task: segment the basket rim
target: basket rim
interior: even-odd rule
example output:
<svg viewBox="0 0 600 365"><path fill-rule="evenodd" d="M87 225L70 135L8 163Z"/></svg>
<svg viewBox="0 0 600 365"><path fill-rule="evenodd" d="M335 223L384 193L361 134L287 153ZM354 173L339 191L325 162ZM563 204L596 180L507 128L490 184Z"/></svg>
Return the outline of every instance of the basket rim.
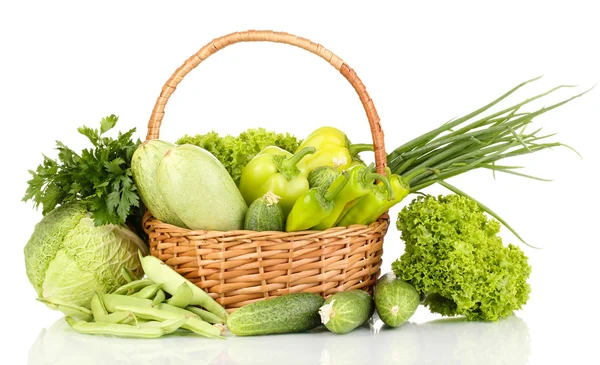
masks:
<svg viewBox="0 0 600 365"><path fill-rule="evenodd" d="M180 231L183 233L176 236L211 236L215 237L219 236L230 235L258 234L265 236L285 236L289 237L296 236L301 236L305 238L312 235L316 236L321 235L337 234L341 232L350 230L354 231L361 230L373 230L384 223L389 225L390 217L387 211L375 221L367 225L363 224L355 224L344 227L333 227L322 230L307 230L290 232L282 231L257 231L240 229L227 231L207 230L195 230L178 226L164 222L154 217L147 208L142 218L143 229L146 233L150 232L149 226L148 222L155 222L163 228L164 232ZM172 229L171 231L166 229Z"/></svg>

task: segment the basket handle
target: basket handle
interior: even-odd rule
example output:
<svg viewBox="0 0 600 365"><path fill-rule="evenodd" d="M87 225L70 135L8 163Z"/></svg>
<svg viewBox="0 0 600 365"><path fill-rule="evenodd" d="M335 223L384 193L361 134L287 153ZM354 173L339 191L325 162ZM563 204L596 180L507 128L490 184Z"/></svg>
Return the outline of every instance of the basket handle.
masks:
<svg viewBox="0 0 600 365"><path fill-rule="evenodd" d="M328 62L339 71L349 82L353 87L358 95L368 118L373 142L376 168L378 173L385 173L387 158L384 143L384 134L380 124L380 120L372 100L368 94L364 85L356 74L343 60L321 45L300 37L283 32L250 30L241 32L235 32L213 40L189 58L176 70L163 87L161 93L156 102L149 121L146 140L159 139L159 131L165 112L165 106L178 85L189 72L195 68L203 61L216 52L230 45L241 42L267 42L282 43L299 47L319 56Z"/></svg>

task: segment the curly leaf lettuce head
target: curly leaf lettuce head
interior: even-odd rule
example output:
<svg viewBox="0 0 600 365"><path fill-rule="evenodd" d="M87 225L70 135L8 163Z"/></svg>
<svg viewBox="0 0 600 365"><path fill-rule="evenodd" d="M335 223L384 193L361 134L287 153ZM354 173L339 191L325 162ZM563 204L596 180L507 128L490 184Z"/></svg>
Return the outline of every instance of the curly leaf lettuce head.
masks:
<svg viewBox="0 0 600 365"><path fill-rule="evenodd" d="M438 197L428 196L419 196L398 213L397 226L405 243L405 253L391 265L396 275L409 282L425 297L423 304L433 312L447 316L462 315L471 320L482 320L493 321L511 315L513 311L521 308L529 299L530 287L527 282L531 269L523 252L517 247L513 245L504 246L499 236L500 226L498 221L488 219L474 201L462 196L452 194Z"/></svg>
<svg viewBox="0 0 600 365"><path fill-rule="evenodd" d="M290 152L294 152L298 148L300 141L294 136L288 133L279 133L261 128L249 128L241 133L237 136L228 135L221 137L218 133L213 131L202 135L198 134L194 136L186 135L177 140L175 144L192 144L205 149L214 155L224 166L236 184L239 184L241 173L244 167L264 148L271 145L279 147Z"/></svg>
<svg viewBox="0 0 600 365"><path fill-rule="evenodd" d="M90 301L94 292L102 293L109 292L124 284L125 280L120 275L121 268L125 267L132 271L136 278L140 278L143 274L137 251L148 252L145 243L135 234L124 226L110 224L96 226L84 204L72 203L57 208L48 214L36 225L33 233L24 250L27 276L38 294L38 299L47 304L50 308L62 310L65 314L72 315L71 308L89 308Z"/></svg>

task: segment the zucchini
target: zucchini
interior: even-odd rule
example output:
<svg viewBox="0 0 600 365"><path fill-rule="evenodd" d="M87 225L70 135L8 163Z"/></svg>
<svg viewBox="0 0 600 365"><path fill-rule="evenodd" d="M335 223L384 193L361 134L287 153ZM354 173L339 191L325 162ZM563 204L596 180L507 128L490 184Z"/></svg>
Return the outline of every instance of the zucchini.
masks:
<svg viewBox="0 0 600 365"><path fill-rule="evenodd" d="M397 278L392 271L381 277L377 282L374 291L374 300L377 312L381 320L387 325L391 327L398 327L405 323L416 311L420 302L420 296L416 289L410 284Z"/></svg>
<svg viewBox="0 0 600 365"><path fill-rule="evenodd" d="M165 223L171 224L183 228L187 228L185 224L167 205L160 191L156 180L158 167L161 160L167 151L175 147L175 144L161 140L156 139L143 142L133 153L131 163L132 177L138 191L140 197L145 206L152 214L157 219Z"/></svg>
<svg viewBox="0 0 600 365"><path fill-rule="evenodd" d="M247 208L246 203L230 175L216 157L209 152L195 145L183 144L169 150L160 161L157 172L157 182L161 194L170 210L183 221L188 228L194 230L205 230L226 231L242 229Z"/></svg>
<svg viewBox="0 0 600 365"><path fill-rule="evenodd" d="M320 295L310 293L293 293L270 299L267 299L252 303L242 307L230 314L227 320L227 326L230 332L238 336L247 336L304 332L320 326L319 309L325 301Z"/></svg>
<svg viewBox="0 0 600 365"><path fill-rule="evenodd" d="M283 231L284 223L284 214L282 209L278 202L280 197L269 190L264 196L255 200L249 207L246 213L244 227L245 230L261 231Z"/></svg>
<svg viewBox="0 0 600 365"><path fill-rule="evenodd" d="M374 312L374 305L372 296L364 290L358 289L335 293L326 300L324 305L320 308L319 313L323 324L332 332L340 334L344 334L349 332L367 322Z"/></svg>

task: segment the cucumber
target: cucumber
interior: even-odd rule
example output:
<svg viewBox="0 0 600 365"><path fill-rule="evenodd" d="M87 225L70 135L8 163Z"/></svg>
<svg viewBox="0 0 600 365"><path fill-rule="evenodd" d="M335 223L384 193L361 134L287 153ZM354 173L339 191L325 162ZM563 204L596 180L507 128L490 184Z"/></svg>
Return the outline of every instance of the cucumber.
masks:
<svg viewBox="0 0 600 365"><path fill-rule="evenodd" d="M320 326L319 309L323 304L324 300L321 296L311 293L293 293L270 299L267 299L249 304L238 309L229 315L227 322L227 326L230 332L238 336L247 336L304 332Z"/></svg>
<svg viewBox="0 0 600 365"><path fill-rule="evenodd" d="M345 334L364 324L373 315L375 306L371 295L365 291L357 289L336 293L329 297L319 311L322 323L332 332L340 334Z"/></svg>
<svg viewBox="0 0 600 365"><path fill-rule="evenodd" d="M389 272L377 281L374 291L374 300L377 312L382 321L387 325L391 327L398 327L405 323L416 311L420 302L420 296L416 289L410 284L397 278L393 272Z"/></svg>
<svg viewBox="0 0 600 365"><path fill-rule="evenodd" d="M245 230L261 231L283 231L284 223L284 214L282 209L278 202L280 197L269 190L264 196L255 200L249 207L246 213L244 227Z"/></svg>
<svg viewBox="0 0 600 365"><path fill-rule="evenodd" d="M160 161L157 172L157 182L161 193L169 209L181 219L187 227L193 230L205 230L226 231L242 229L247 208L245 201L230 175L216 157L206 150L194 145L183 144L169 150Z"/></svg>
<svg viewBox="0 0 600 365"><path fill-rule="evenodd" d="M144 142L137 148L133 154L131 162L132 177L139 193L140 198L146 207L152 214L157 219L165 223L171 224L183 228L187 228L185 224L168 207L161 194L156 179L158 166L165 153L176 146L176 145L166 141L155 139Z"/></svg>

